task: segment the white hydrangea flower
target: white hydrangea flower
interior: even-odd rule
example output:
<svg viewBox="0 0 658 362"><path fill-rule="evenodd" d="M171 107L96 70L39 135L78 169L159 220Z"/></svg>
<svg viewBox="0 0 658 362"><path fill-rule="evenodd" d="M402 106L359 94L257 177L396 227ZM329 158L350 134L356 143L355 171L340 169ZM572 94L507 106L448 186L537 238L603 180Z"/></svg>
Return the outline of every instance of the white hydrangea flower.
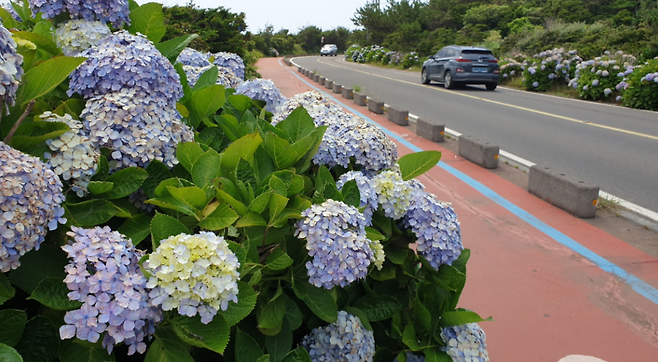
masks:
<svg viewBox="0 0 658 362"><path fill-rule="evenodd" d="M194 316L198 313L201 317L201 322L207 324L213 319L219 309L227 310L229 301L237 302L239 273L238 269L240 264L235 254L229 249L228 244L223 238L210 232L201 232L194 235L180 234L161 241L158 247L143 264L147 271L152 274L147 284L147 288L153 288L150 294L152 307L162 305L162 309L166 311L176 308L181 315Z"/></svg>
<svg viewBox="0 0 658 362"><path fill-rule="evenodd" d="M373 241L369 240L369 245L373 253L374 260L373 261L374 265L376 266L378 270L382 270L383 264L385 260L385 254L384 249L380 241L379 240L375 241Z"/></svg>
<svg viewBox="0 0 658 362"><path fill-rule="evenodd" d="M408 209L414 192L414 188L410 187L409 183L404 181L398 172L388 170L380 173L372 178L373 186L378 196L379 203L382 207L386 216L394 219L398 219L406 215Z"/></svg>
<svg viewBox="0 0 658 362"><path fill-rule="evenodd" d="M89 21L82 19L76 19L60 24L55 31L55 38L58 46L62 48L62 52L68 56L77 56L83 51L99 44L100 40L111 34L111 31L105 23L98 21Z"/></svg>

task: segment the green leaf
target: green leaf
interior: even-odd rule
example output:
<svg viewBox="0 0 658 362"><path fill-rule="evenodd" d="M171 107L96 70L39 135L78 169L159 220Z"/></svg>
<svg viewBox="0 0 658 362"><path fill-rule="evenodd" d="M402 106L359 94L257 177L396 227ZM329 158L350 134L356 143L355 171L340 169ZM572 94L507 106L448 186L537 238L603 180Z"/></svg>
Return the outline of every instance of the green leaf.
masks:
<svg viewBox="0 0 658 362"><path fill-rule="evenodd" d="M193 142L185 142L177 145L176 156L180 164L191 174L192 172L193 165L198 158L204 153L203 149L197 143Z"/></svg>
<svg viewBox="0 0 658 362"><path fill-rule="evenodd" d="M400 312L402 309L402 305L396 300L388 296L380 296L366 295L355 301L354 306L364 312L370 322L374 322L388 319Z"/></svg>
<svg viewBox="0 0 658 362"><path fill-rule="evenodd" d="M11 146L19 150L28 151L49 139L53 139L69 131L70 129L67 125L61 122L36 121L34 122L24 122L19 126L11 140Z"/></svg>
<svg viewBox="0 0 658 362"><path fill-rule="evenodd" d="M76 98L69 98L61 103L53 112L61 116L64 116L64 114L69 114L75 119L79 119L79 116L84 109L86 104L85 100Z"/></svg>
<svg viewBox="0 0 658 362"><path fill-rule="evenodd" d="M143 214L139 214L125 221L121 227L119 227L117 231L122 234L131 239L134 246L136 246L147 237L151 234L150 226L151 222L151 217Z"/></svg>
<svg viewBox="0 0 658 362"><path fill-rule="evenodd" d="M101 194L104 193L108 192L114 188L114 184L112 182L98 181L90 181L87 188L89 192L93 195Z"/></svg>
<svg viewBox="0 0 658 362"><path fill-rule="evenodd" d="M42 280L51 277L56 277L62 280L66 277L65 267L68 263L68 259L64 251L57 247L45 243L41 245L39 250L33 250L20 257L21 264L19 268L14 270L9 273L9 278L12 283L28 293L32 293Z"/></svg>
<svg viewBox="0 0 658 362"><path fill-rule="evenodd" d="M235 353L236 362L254 362L258 360L263 354L261 347L258 344L250 335L244 332L238 328L236 328Z"/></svg>
<svg viewBox="0 0 658 362"><path fill-rule="evenodd" d="M413 323L408 323L405 327L403 332L402 339L403 343L413 351L417 351L421 349L420 345L418 344L418 340L415 329Z"/></svg>
<svg viewBox="0 0 658 362"><path fill-rule="evenodd" d="M113 183L114 187L108 191L103 193L97 193L98 197L103 199L110 200L122 198L127 196L137 191L148 177L149 176L147 171L138 167L129 167L121 170L110 175L105 181Z"/></svg>
<svg viewBox="0 0 658 362"><path fill-rule="evenodd" d="M286 310L286 304L285 299L281 298L277 298L272 300L263 306L258 317L258 327L268 329L274 328L280 325L284 318Z"/></svg>
<svg viewBox="0 0 658 362"><path fill-rule="evenodd" d="M447 353L442 351L437 348L427 348L422 350L422 351L425 355L425 362L453 362L453 359Z"/></svg>
<svg viewBox="0 0 658 362"><path fill-rule="evenodd" d="M130 21L131 23L127 30L134 35L138 32L145 35L150 41L157 44L166 33L166 28L164 20L164 15L162 11L162 4L152 3L147 3L135 9L130 12Z"/></svg>
<svg viewBox="0 0 658 362"><path fill-rule="evenodd" d="M272 192L267 192L260 195L253 200L249 206L249 210L256 213L262 213L269 205L269 201L272 194Z"/></svg>
<svg viewBox="0 0 658 362"><path fill-rule="evenodd" d="M287 136L287 140L291 143L294 143L310 135L316 128L312 117L308 113L304 107L298 107L285 119L277 124L276 128L284 131Z"/></svg>
<svg viewBox="0 0 658 362"><path fill-rule="evenodd" d="M450 311L444 312L441 316L441 321L440 325L443 327L448 327L470 323L476 323L484 321L493 321L492 317L485 319L481 318L478 314L472 311L464 310L457 311Z"/></svg>
<svg viewBox="0 0 658 362"><path fill-rule="evenodd" d="M212 184L212 181L219 176L219 172L221 163L221 158L217 152L213 150L209 150L199 156L193 164L191 173L196 186L202 188Z"/></svg>
<svg viewBox="0 0 658 362"><path fill-rule="evenodd" d="M270 197L269 207L269 211L270 223L274 222L274 218L280 214L285 208L289 200L288 198L275 193Z"/></svg>
<svg viewBox="0 0 658 362"><path fill-rule="evenodd" d="M222 204L200 222L199 225L201 227L208 230L214 231L223 229L233 224L240 217L237 213L226 204Z"/></svg>
<svg viewBox="0 0 658 362"><path fill-rule="evenodd" d="M7 29L13 29L18 28L20 27L20 23L16 20L13 18L12 14L5 9L4 8L0 8L0 18L2 18L2 22L4 27Z"/></svg>
<svg viewBox="0 0 658 362"><path fill-rule="evenodd" d="M217 66L212 66L206 70L198 79L194 86L193 90L197 91L198 90L217 84L218 77L219 71Z"/></svg>
<svg viewBox="0 0 658 362"><path fill-rule="evenodd" d="M13 36L28 40L33 43L37 46L38 50L44 51L49 53L53 56L56 56L62 54L62 52L54 41L43 35L34 32L22 31L12 32Z"/></svg>
<svg viewBox="0 0 658 362"><path fill-rule="evenodd" d="M277 248L269 255L267 259L266 266L271 270L282 270L288 267L293 264L293 259L281 249Z"/></svg>
<svg viewBox="0 0 658 362"><path fill-rule="evenodd" d="M178 37L167 41L156 44L156 48L159 50L162 55L169 59L172 64L175 63L176 59L185 48L189 44L200 35L196 34L186 34Z"/></svg>
<svg viewBox="0 0 658 362"><path fill-rule="evenodd" d="M284 293L280 297L286 299L286 313L285 317L291 330L295 330L302 326L303 320L303 316L299 307L293 300L293 299L289 297Z"/></svg>
<svg viewBox="0 0 658 362"><path fill-rule="evenodd" d="M301 346L291 351L283 358L281 362L311 362L311 360L310 356L306 350L302 347Z"/></svg>
<svg viewBox="0 0 658 362"><path fill-rule="evenodd" d="M98 168L95 175L93 175L91 180L94 181L102 181L109 177L109 164L106 157L101 154L98 160Z"/></svg>
<svg viewBox="0 0 658 362"><path fill-rule="evenodd" d="M249 211L247 207L241 202L236 199L229 193L223 190L218 189L216 192L216 197L221 200L227 203L240 215L246 215Z"/></svg>
<svg viewBox="0 0 658 362"><path fill-rule="evenodd" d="M64 342L59 356L61 362L102 362L113 361L115 360L113 355L108 355L107 351L103 348L101 346L88 343Z"/></svg>
<svg viewBox="0 0 658 362"><path fill-rule="evenodd" d="M171 326L162 326L156 330L155 340L148 350L145 357L144 362L194 362L194 359L188 354L188 345L180 340Z"/></svg>
<svg viewBox="0 0 658 362"><path fill-rule="evenodd" d="M366 227L365 230L367 239L374 241L383 240L387 238L385 236L375 229L370 227Z"/></svg>
<svg viewBox="0 0 658 362"><path fill-rule="evenodd" d="M272 176L269 181L268 185L272 190L274 192L279 195L283 196L287 196L287 187L284 181L282 181L279 177L275 176Z"/></svg>
<svg viewBox="0 0 658 362"><path fill-rule="evenodd" d="M94 199L75 204L65 204L64 206L73 219L72 221L74 225L81 226L93 226L100 225L108 221L120 211L112 202L105 200Z"/></svg>
<svg viewBox="0 0 658 362"><path fill-rule="evenodd" d="M239 219L235 225L236 228L248 227L259 226L267 226L267 221L259 214L250 212L245 215Z"/></svg>
<svg viewBox="0 0 658 362"><path fill-rule="evenodd" d="M251 133L235 141L227 147L223 154L221 168L223 176L231 175L236 169L240 159L250 160L256 150L263 141L258 133Z"/></svg>
<svg viewBox="0 0 658 362"><path fill-rule="evenodd" d="M152 242L153 242L153 250L157 249L161 241L168 238L182 233L189 234L191 233L187 227L175 218L163 214L157 213L152 220L150 225Z"/></svg>
<svg viewBox="0 0 658 362"><path fill-rule="evenodd" d="M187 106L190 112L190 117L192 122L194 127L199 124L202 119L215 114L225 103L225 87L222 85L213 85L202 89L194 91L190 100ZM195 121L192 121L193 116Z"/></svg>
<svg viewBox="0 0 658 362"><path fill-rule="evenodd" d="M431 312L422 304L420 300L417 296L415 301L413 319L415 324L418 328L420 332L431 332L432 328L431 326L432 316Z"/></svg>
<svg viewBox="0 0 658 362"><path fill-rule="evenodd" d="M311 310L316 315L321 319L329 323L334 323L337 319L338 312L336 303L329 291L323 288L318 288L309 284L308 282L302 281L296 281L293 287L293 289L298 298L302 299Z"/></svg>
<svg viewBox="0 0 658 362"><path fill-rule="evenodd" d="M27 322L21 338L15 347L22 357L25 362L51 361L55 359L58 353L60 340L57 328L46 318L42 316L36 316Z"/></svg>
<svg viewBox="0 0 658 362"><path fill-rule="evenodd" d="M15 294L15 290L12 286L11 283L5 274L1 273L0 274L0 305L4 304L7 301L13 298ZM0 340L1 343L3 341L1 340Z"/></svg>
<svg viewBox="0 0 658 362"><path fill-rule="evenodd" d="M274 362L280 362L290 351L293 345L293 335L287 322L284 320L283 326L281 330L277 335L265 337L265 345L266 351L270 356L270 360Z"/></svg>
<svg viewBox="0 0 658 362"><path fill-rule="evenodd" d="M252 99L247 96L235 94L233 95L228 96L228 100L233 107L237 110L242 113L246 112L253 104L253 103Z"/></svg>
<svg viewBox="0 0 658 362"><path fill-rule="evenodd" d="M9 346L2 343L0 343L0 361L5 362L22 362L24 361L20 354L13 348Z"/></svg>
<svg viewBox="0 0 658 362"><path fill-rule="evenodd" d="M428 171L438 163L441 157L441 152L432 150L430 151L425 151L408 154L400 158L398 162L403 180L409 180L423 174Z"/></svg>
<svg viewBox="0 0 658 362"><path fill-rule="evenodd" d="M223 354L229 340L230 328L222 316L215 316L208 324L203 324L199 316L190 317L180 316L173 320L174 329L177 335L185 342L191 345L208 349L220 354Z"/></svg>
<svg viewBox="0 0 658 362"><path fill-rule="evenodd" d="M4 310L0 310L0 327L0 343L13 347L17 344L21 337L27 321L27 313L24 311L12 309L6 309Z"/></svg>
<svg viewBox="0 0 658 362"><path fill-rule="evenodd" d="M229 138L226 135L223 130L219 127L207 127L197 135L199 142L200 142L210 147L218 152L222 152L230 142Z"/></svg>
<svg viewBox="0 0 658 362"><path fill-rule="evenodd" d="M341 192L343 196L343 202L348 205L356 207L360 207L360 197L361 197L359 189L356 180L350 180L343 185Z"/></svg>
<svg viewBox="0 0 658 362"><path fill-rule="evenodd" d="M24 105L30 101L38 98L50 92L67 78L71 72L86 60L86 58L78 57L72 57L60 56L45 61L28 71L23 77L22 86L19 90L19 96L17 96L17 103Z"/></svg>
<svg viewBox="0 0 658 362"><path fill-rule="evenodd" d="M273 133L269 133L265 135L263 144L264 148L273 160L275 165L279 169L285 169L295 164L299 160L300 156L291 146L289 142Z"/></svg>
<svg viewBox="0 0 658 362"><path fill-rule="evenodd" d="M238 281L239 294L238 295L238 304L230 301L226 311L219 310L217 315L222 315L229 326L235 325L250 314L256 306L258 293L256 292L244 282Z"/></svg>
<svg viewBox="0 0 658 362"><path fill-rule="evenodd" d="M167 190L171 196L175 198L175 199L188 205L197 211L202 210L206 207L207 203L206 193L202 189L198 187L189 187L177 188L172 186L168 186Z"/></svg>
<svg viewBox="0 0 658 362"><path fill-rule="evenodd" d="M266 354L262 356L256 361L259 362L270 362L270 356L267 354Z"/></svg>
<svg viewBox="0 0 658 362"><path fill-rule="evenodd" d="M343 309L347 312L357 317L358 317L362 324L367 330L372 331L373 331L373 329L365 313L356 307L347 306L343 308Z"/></svg>
<svg viewBox="0 0 658 362"><path fill-rule="evenodd" d="M32 293L29 299L33 299L38 301L45 306L51 309L62 311L67 311L76 309L82 306L82 303L78 301L70 301L67 295L70 292L65 283L59 278L47 278L42 280Z"/></svg>

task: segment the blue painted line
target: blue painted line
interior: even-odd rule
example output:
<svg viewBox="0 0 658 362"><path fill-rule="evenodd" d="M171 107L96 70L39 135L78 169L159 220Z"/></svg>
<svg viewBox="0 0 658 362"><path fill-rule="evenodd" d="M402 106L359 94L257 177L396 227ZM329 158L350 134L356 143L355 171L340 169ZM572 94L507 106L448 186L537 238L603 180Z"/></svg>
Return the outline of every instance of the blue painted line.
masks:
<svg viewBox="0 0 658 362"><path fill-rule="evenodd" d="M502 197L495 192L474 179L449 165L441 161L436 165L443 169L515 215L535 228L561 244L569 248L589 260L603 270L617 276L638 293L658 306L658 290L642 280L613 263L595 253L571 238L551 227L531 214ZM389 136L415 152L419 152L423 150L378 124L364 115L348 106L342 105L355 114L365 119L370 123L379 127ZM337 99L323 90L314 86L298 75L294 75L311 87L326 95L336 103L341 104Z"/></svg>

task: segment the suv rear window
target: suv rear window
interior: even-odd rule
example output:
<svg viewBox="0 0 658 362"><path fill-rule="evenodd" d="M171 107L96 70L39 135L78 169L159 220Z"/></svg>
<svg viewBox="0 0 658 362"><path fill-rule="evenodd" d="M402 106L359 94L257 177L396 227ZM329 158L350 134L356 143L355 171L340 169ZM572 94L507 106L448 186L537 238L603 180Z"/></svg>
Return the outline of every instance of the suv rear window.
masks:
<svg viewBox="0 0 658 362"><path fill-rule="evenodd" d="M487 50L462 50L462 54L468 54L485 55L493 55L491 51Z"/></svg>

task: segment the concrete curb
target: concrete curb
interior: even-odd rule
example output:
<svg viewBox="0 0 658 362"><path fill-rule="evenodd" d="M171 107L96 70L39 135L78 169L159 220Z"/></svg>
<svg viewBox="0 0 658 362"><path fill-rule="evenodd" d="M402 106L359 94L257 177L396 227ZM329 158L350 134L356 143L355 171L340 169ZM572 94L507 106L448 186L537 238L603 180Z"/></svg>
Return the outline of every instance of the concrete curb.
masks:
<svg viewBox="0 0 658 362"><path fill-rule="evenodd" d="M384 104L384 102L378 101L371 99L370 98L367 102L368 110L376 114L383 114L385 109Z"/></svg>
<svg viewBox="0 0 658 362"><path fill-rule="evenodd" d="M331 89L332 91L333 87L334 82L330 80L326 79L325 80L324 86L328 89Z"/></svg>
<svg viewBox="0 0 658 362"><path fill-rule="evenodd" d="M409 122L409 113L407 110L403 110L398 108L389 106L387 108L387 112L388 120L396 124L403 126L407 126Z"/></svg>
<svg viewBox="0 0 658 362"><path fill-rule="evenodd" d="M592 218L596 215L599 192L599 187L581 180L571 177L547 167L538 165L530 167L528 187L529 192L534 195L581 218Z"/></svg>
<svg viewBox="0 0 658 362"><path fill-rule="evenodd" d="M351 88L347 88L343 86L341 90L341 96L346 99L353 99L354 94Z"/></svg>
<svg viewBox="0 0 658 362"><path fill-rule="evenodd" d="M361 106L366 106L368 101L365 93L357 92L353 92L353 102L358 105Z"/></svg>
<svg viewBox="0 0 658 362"><path fill-rule="evenodd" d="M439 123L439 122L430 119L416 118L416 134L420 136L433 142L445 142L445 125Z"/></svg>
<svg viewBox="0 0 658 362"><path fill-rule="evenodd" d="M484 168L490 169L494 169L498 167L499 159L499 146L491 144L474 136L466 135L461 135L458 139L458 154L468 160Z"/></svg>

